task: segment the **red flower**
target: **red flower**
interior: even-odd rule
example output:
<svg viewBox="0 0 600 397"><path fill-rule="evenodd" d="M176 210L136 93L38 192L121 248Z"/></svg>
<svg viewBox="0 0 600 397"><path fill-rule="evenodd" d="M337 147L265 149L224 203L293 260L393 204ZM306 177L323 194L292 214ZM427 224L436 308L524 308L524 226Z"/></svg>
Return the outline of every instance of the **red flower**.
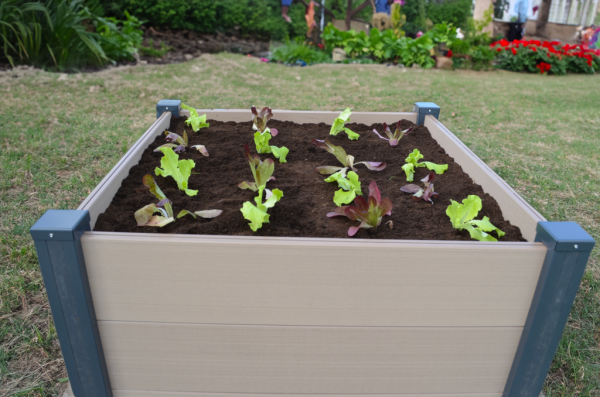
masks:
<svg viewBox="0 0 600 397"><path fill-rule="evenodd" d="M322 44L317 44L320 49L323 50L324 49L324 45Z"/></svg>
<svg viewBox="0 0 600 397"><path fill-rule="evenodd" d="M533 50L535 52L537 52L537 48L535 47L530 47L532 51Z"/></svg>
<svg viewBox="0 0 600 397"><path fill-rule="evenodd" d="M517 55L517 52L515 48L511 48L511 50L513 54L513 55Z"/></svg>
<svg viewBox="0 0 600 397"><path fill-rule="evenodd" d="M497 49L497 52L501 52L502 50L501 46L500 48L499 46Z"/></svg>
<svg viewBox="0 0 600 397"><path fill-rule="evenodd" d="M452 50L450 50L448 51L446 56L451 58L453 55L453 54Z"/></svg>
<svg viewBox="0 0 600 397"><path fill-rule="evenodd" d="M500 45L504 47L508 46L510 44L507 40L503 39L499 41Z"/></svg>
<svg viewBox="0 0 600 397"><path fill-rule="evenodd" d="M549 72L551 68L551 65L547 63L543 62L535 66L539 69L541 74L543 74Z"/></svg>

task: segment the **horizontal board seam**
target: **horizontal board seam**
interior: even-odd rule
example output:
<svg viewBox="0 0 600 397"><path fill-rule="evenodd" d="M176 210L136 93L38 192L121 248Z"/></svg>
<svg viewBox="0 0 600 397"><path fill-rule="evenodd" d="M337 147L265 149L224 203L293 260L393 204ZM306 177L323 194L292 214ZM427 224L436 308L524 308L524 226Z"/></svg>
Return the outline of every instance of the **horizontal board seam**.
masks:
<svg viewBox="0 0 600 397"><path fill-rule="evenodd" d="M239 324L217 323L193 323L171 322L130 321L114 320L98 320L99 323L103 323L142 324L163 325L204 326L210 326L221 327L225 326L238 327L277 327L300 328L352 328L357 329L361 328L400 329L462 329L466 330L473 329L522 329L524 326L342 326L320 325L301 325L259 324Z"/></svg>

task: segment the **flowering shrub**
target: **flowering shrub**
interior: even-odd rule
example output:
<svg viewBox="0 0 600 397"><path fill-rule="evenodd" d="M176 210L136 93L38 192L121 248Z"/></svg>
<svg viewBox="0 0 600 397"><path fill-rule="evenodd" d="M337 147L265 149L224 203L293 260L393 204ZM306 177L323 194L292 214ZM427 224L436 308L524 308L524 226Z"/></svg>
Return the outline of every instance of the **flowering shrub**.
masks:
<svg viewBox="0 0 600 397"><path fill-rule="evenodd" d="M590 49L583 45L561 45L559 41L517 40L510 42L503 39L491 44L490 47L497 52L497 59L501 69L519 72L526 71L532 73L550 73L562 76L568 72L592 74L600 69L600 50Z"/></svg>

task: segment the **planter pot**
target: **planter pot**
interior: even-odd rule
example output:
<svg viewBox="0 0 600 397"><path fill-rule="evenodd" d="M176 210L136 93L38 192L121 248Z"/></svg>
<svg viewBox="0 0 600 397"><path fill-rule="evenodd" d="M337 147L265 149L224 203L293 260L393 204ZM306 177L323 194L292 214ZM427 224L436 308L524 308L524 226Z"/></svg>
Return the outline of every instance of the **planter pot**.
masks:
<svg viewBox="0 0 600 397"><path fill-rule="evenodd" d="M425 124L443 149L500 204L505 219L519 227L527 242L429 241L185 235L92 232L96 219L108 207L122 181L150 143L170 125L171 114L184 115L178 101L160 102L158 119L120 161L76 211L49 211L31 228L72 387L76 396L158 397L359 395L380 396L537 396L557 346L595 240L573 222L548 222L438 121L439 107L429 103L417 103L413 113L352 113L353 122L369 124L385 121L391 124L401 118ZM275 119L306 123L331 122L338 113L286 111L275 111ZM249 121L248 110L198 110L210 119L225 121Z"/></svg>

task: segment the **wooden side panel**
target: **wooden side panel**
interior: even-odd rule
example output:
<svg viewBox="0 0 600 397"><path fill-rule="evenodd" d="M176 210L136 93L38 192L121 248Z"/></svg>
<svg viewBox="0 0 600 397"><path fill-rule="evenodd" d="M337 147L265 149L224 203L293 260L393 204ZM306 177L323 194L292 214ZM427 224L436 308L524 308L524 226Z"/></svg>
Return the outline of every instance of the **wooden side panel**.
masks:
<svg viewBox="0 0 600 397"><path fill-rule="evenodd" d="M519 326L513 328L365 327L234 326L218 325L141 323L100 321L99 326L112 385L114 390L148 390L155 391L268 394L383 394L502 393L522 330Z"/></svg>
<svg viewBox="0 0 600 397"><path fill-rule="evenodd" d="M201 236L132 234L92 232L83 235L82 242L97 319L104 320L235 324L358 326L524 326L546 251L541 243L423 242L413 241L224 236Z"/></svg>
<svg viewBox="0 0 600 397"><path fill-rule="evenodd" d="M113 390L113 397L357 397L356 393L348 394L287 394L277 393L266 396L262 394L234 393L215 393L177 392L161 391L157 392L133 390ZM395 393L391 394L375 394L369 393L367 397L465 397L465 393L455 394L399 394ZM467 397L502 397L502 393L470 393Z"/></svg>
<svg viewBox="0 0 600 397"><path fill-rule="evenodd" d="M303 111L281 110L273 109L274 120L287 121L295 122L299 124L310 123L318 123L323 122L331 125L340 112L320 111ZM351 122L361 123L369 125L382 122L395 123L402 119L406 119L414 123L417 121L416 113L406 112L353 112L351 116ZM244 122L251 121L252 115L249 109L196 109L200 115L207 114L207 118L220 121L227 121ZM189 111L183 109L181 115L189 116Z"/></svg>
<svg viewBox="0 0 600 397"><path fill-rule="evenodd" d="M78 209L81 210L88 210L91 218L90 225L93 231L96 221L99 214L103 213L110 204L114 196L120 187L123 180L128 176L130 168L139 162L143 153L150 143L154 141L155 137L170 127L171 112L164 112L142 136L138 140L121 159L90 194L81 204Z"/></svg>
<svg viewBox="0 0 600 397"><path fill-rule="evenodd" d="M483 187L484 191L496 199L503 213L504 218L520 228L523 235L528 241L533 242L535 238L537 223L546 220L503 180L480 159L438 120L430 116L425 116L425 126L431 131L432 136L463 169L475 182Z"/></svg>

